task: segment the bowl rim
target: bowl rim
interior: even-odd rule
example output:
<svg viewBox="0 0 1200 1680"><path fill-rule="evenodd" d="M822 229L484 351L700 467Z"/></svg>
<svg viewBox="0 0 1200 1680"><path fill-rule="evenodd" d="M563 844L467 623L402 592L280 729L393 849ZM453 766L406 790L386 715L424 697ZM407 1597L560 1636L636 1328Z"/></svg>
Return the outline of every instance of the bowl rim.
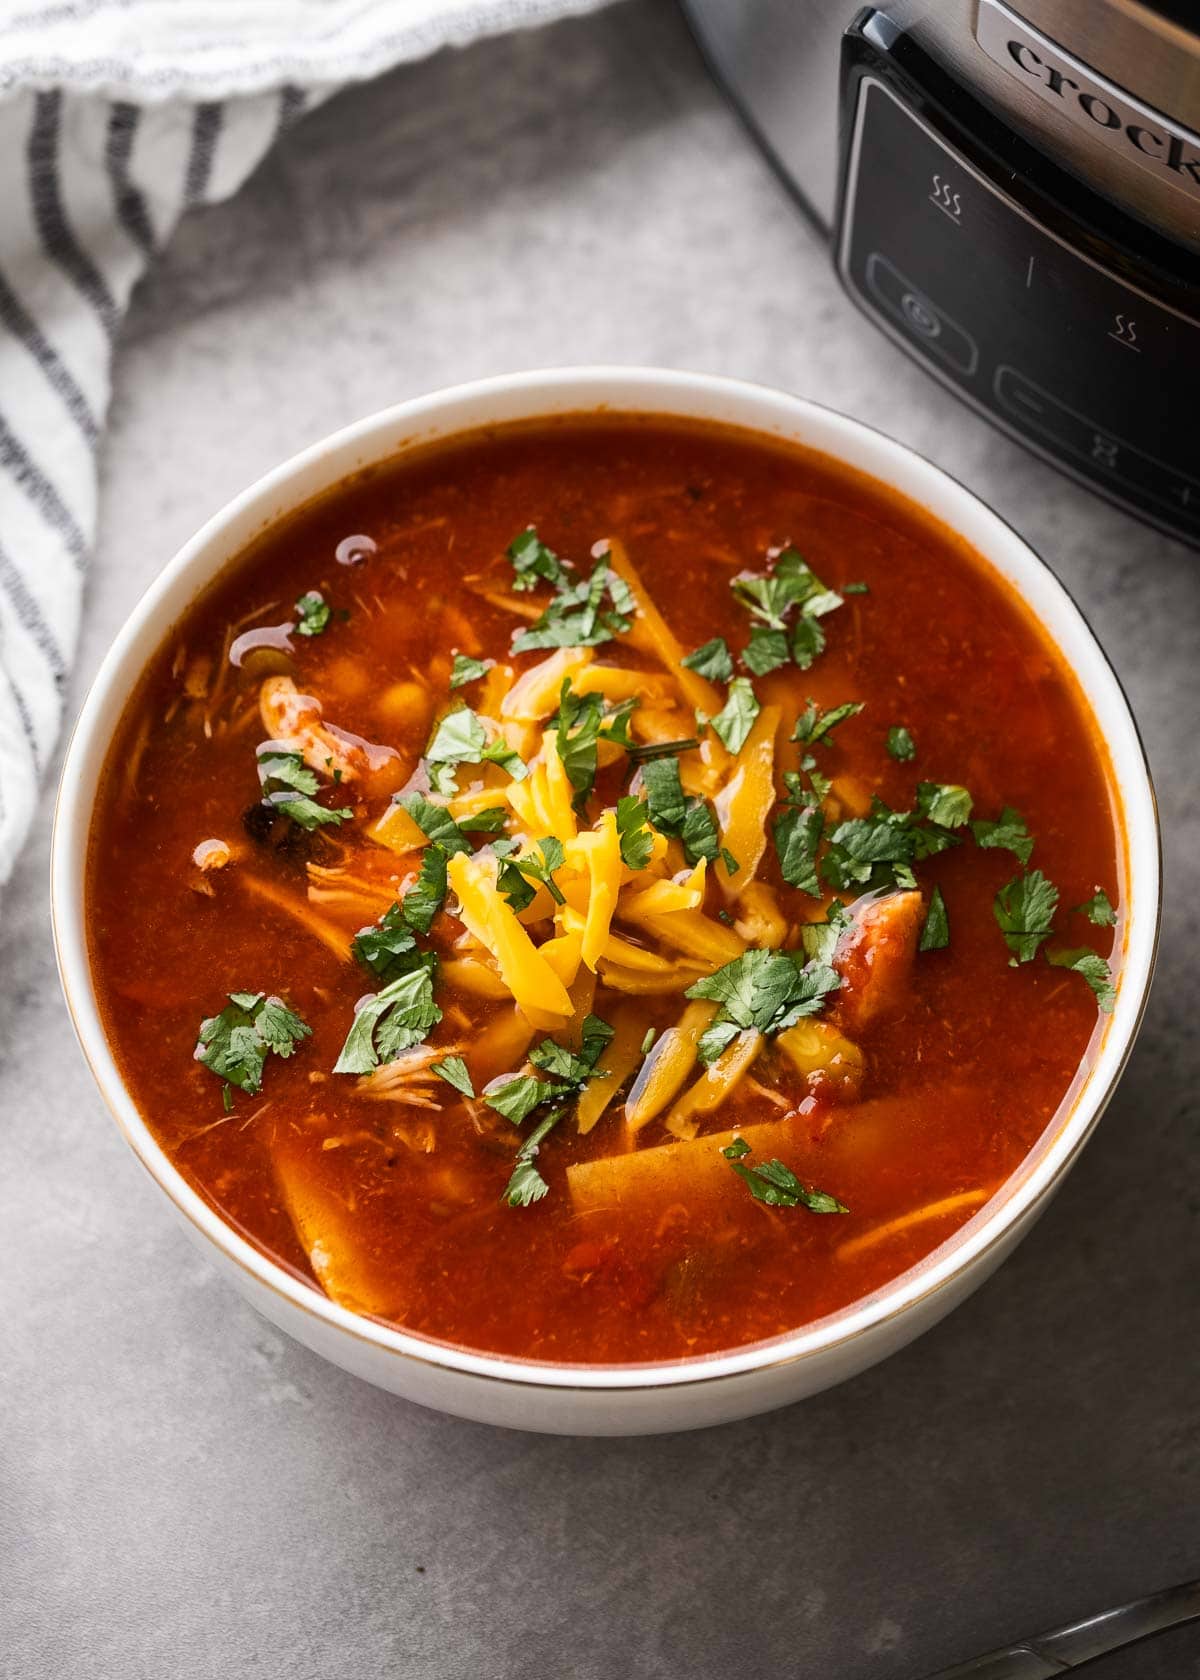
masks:
<svg viewBox="0 0 1200 1680"><path fill-rule="evenodd" d="M1161 830L1148 760L1129 702L1108 658L1072 595L1022 536L974 492L911 447L826 405L758 383L697 372L618 365L583 365L503 374L444 387L381 409L318 440L268 471L215 512L158 573L132 608L98 666L69 737L55 804L51 842L50 899L53 941L66 1005L85 1059L115 1123L141 1163L189 1224L252 1281L331 1330L406 1362L533 1391L621 1394L710 1383L828 1356L945 1293L1019 1233L1056 1189L1098 1123L1129 1058L1150 993L1161 922ZM1089 1070L1081 1070L1028 1156L974 1215L930 1254L874 1292L793 1332L719 1353L667 1361L614 1364L557 1363L482 1352L397 1329L339 1306L299 1275L264 1254L223 1219L173 1165L142 1117L112 1056L95 998L82 913L88 837L99 768L146 658L135 646L154 624L172 590L189 578L194 599L245 546L245 537L221 543L236 522L260 513L263 528L357 470L351 466L301 495L295 485L339 453L364 445L363 467L488 426L590 411L709 420L826 453L921 506L981 554L1035 616L1068 663L1099 732L1096 684L1124 735L1125 771L1120 771L1110 734L1109 763L1123 845L1124 898L1134 909L1123 920L1124 943L1117 998ZM518 411L489 420L453 420L454 410L494 400L515 402ZM1005 548L1037 583L1040 605L993 555ZM1071 646L1050 626L1040 607L1052 604L1071 626ZM721 404L762 412L723 420L709 411ZM156 648L179 615L173 612L149 637Z"/></svg>

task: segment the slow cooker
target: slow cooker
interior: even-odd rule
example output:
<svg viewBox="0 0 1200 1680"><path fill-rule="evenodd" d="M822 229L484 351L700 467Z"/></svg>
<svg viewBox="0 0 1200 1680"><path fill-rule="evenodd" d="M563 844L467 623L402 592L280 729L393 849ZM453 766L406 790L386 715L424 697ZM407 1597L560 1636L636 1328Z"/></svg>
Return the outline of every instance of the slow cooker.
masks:
<svg viewBox="0 0 1200 1680"><path fill-rule="evenodd" d="M702 47L748 124L815 223L828 235L841 284L864 314L941 382L1013 437L1112 500L1171 534L1200 545L1200 131L1200 0L914 0L857 10L831 0L682 0Z"/></svg>

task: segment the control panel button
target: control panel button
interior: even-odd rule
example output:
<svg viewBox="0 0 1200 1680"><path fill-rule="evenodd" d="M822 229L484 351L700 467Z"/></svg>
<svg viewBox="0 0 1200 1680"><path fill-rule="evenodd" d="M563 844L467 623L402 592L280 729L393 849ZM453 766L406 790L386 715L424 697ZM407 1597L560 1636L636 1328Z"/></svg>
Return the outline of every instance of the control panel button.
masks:
<svg viewBox="0 0 1200 1680"><path fill-rule="evenodd" d="M978 349L970 335L941 308L879 252L872 252L866 261L867 282L878 301L921 345L963 377L973 374L978 363Z"/></svg>
<svg viewBox="0 0 1200 1680"><path fill-rule="evenodd" d="M1200 510L1200 482L1146 452L1061 400L1014 367L1003 363L997 370L994 383L996 401L1029 432L1086 462L1094 473L1109 478L1148 499L1185 517Z"/></svg>

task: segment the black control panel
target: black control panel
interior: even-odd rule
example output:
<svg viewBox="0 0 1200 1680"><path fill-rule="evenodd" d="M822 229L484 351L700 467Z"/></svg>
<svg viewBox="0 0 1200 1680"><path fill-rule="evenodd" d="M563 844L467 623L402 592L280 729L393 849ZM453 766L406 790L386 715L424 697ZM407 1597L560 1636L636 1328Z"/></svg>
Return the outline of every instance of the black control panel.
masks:
<svg viewBox="0 0 1200 1680"><path fill-rule="evenodd" d="M1162 270L1097 233L1094 222L1057 204L1049 215L1043 168L1034 183L1013 162L1029 152L1022 142L1003 148L1007 162L976 140L993 119L945 109L919 76L892 60L886 32L874 42L867 36L848 44L844 86L843 177L836 251L841 279L854 300L896 341L959 394L1024 443L1144 518L1194 544L1200 541L1200 312L1188 309L1188 283L1162 285Z"/></svg>

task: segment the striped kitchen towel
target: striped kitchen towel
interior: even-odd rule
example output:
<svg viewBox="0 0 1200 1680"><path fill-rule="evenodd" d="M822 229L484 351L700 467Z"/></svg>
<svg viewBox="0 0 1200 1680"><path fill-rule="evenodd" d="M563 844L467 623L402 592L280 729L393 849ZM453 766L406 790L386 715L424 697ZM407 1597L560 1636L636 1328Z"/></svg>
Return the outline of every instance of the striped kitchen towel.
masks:
<svg viewBox="0 0 1200 1680"><path fill-rule="evenodd" d="M75 643L96 512L96 451L108 403L111 356L132 289L189 205L215 202L237 190L283 129L340 85L481 36L594 9L605 0L57 0L0 0L0 883L8 877L33 815L40 777L53 753Z"/></svg>

